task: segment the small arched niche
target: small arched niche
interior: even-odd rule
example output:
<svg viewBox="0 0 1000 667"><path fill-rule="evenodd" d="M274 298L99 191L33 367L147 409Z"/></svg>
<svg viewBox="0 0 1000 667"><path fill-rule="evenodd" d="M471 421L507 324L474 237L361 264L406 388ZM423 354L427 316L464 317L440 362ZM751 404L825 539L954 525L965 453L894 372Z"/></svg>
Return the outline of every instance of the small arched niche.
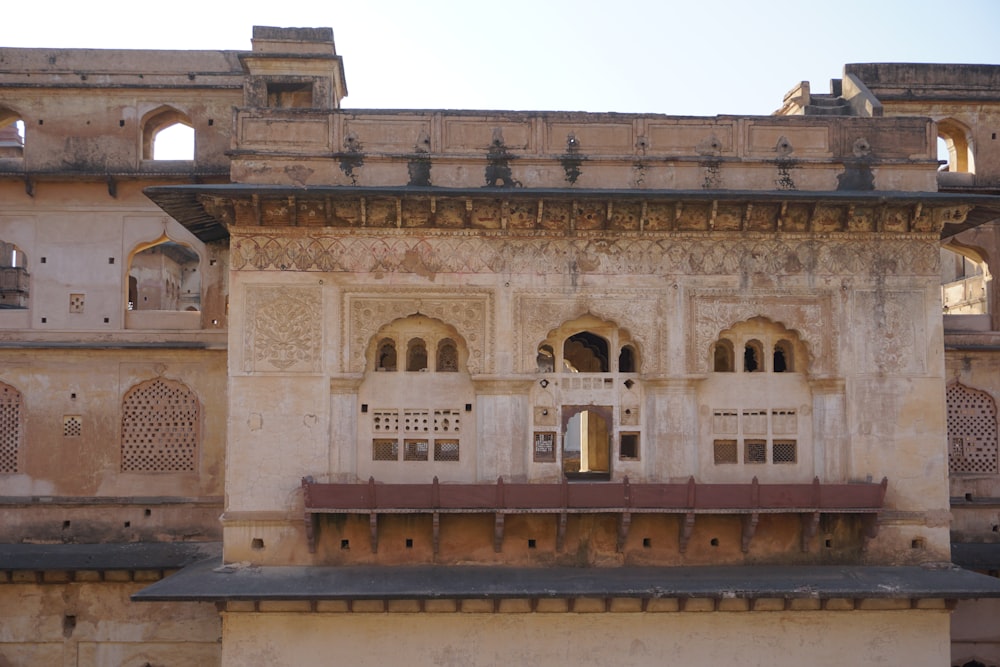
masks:
<svg viewBox="0 0 1000 667"><path fill-rule="evenodd" d="M734 372L735 368L735 361L733 344L730 340L724 339L720 339L714 343L711 349L711 356L713 372Z"/></svg>
<svg viewBox="0 0 1000 667"><path fill-rule="evenodd" d="M146 115L142 122L142 160L195 160L195 134L192 123L186 114L172 107L161 107Z"/></svg>
<svg viewBox="0 0 1000 667"><path fill-rule="evenodd" d="M748 341L744 344L743 363L743 372L760 372L764 371L764 359L763 352L764 348L762 344L759 340L753 339Z"/></svg>
<svg viewBox="0 0 1000 667"><path fill-rule="evenodd" d="M618 371L622 373L635 373L639 372L639 364L638 353L633 345L628 344L622 346L619 353L618 366Z"/></svg>
<svg viewBox="0 0 1000 667"><path fill-rule="evenodd" d="M542 373L549 373L554 372L555 364L555 355L552 346L547 344L543 344L538 347L538 351L536 359L536 364L537 372Z"/></svg>
<svg viewBox="0 0 1000 667"><path fill-rule="evenodd" d="M396 344L394 340L390 338L384 338L379 341L376 353L376 358L375 369L378 371L395 372L397 369L397 357Z"/></svg>
<svg viewBox="0 0 1000 667"><path fill-rule="evenodd" d="M794 356L793 347L790 341L784 339L780 339L775 343L773 349L771 370L776 373L794 372Z"/></svg>
<svg viewBox="0 0 1000 667"><path fill-rule="evenodd" d="M427 371L428 367L427 343L421 338L417 337L410 339L407 343L407 356L406 371L411 372Z"/></svg>
<svg viewBox="0 0 1000 667"><path fill-rule="evenodd" d="M974 248L964 246L954 242L940 249L941 265L941 292L943 315L984 315L989 313L989 292L992 287L992 277L989 265L984 258L984 253Z"/></svg>
<svg viewBox="0 0 1000 667"><path fill-rule="evenodd" d="M436 372L458 372L458 349L456 344L450 337L440 340L437 346L436 367Z"/></svg>

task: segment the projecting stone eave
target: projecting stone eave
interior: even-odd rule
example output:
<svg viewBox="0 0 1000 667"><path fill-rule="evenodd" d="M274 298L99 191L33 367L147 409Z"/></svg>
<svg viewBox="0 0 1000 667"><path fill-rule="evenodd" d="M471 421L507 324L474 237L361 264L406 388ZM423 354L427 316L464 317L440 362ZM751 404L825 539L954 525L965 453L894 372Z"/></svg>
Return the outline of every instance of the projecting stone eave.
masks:
<svg viewBox="0 0 1000 667"><path fill-rule="evenodd" d="M951 600L1000 597L1000 580L946 564L940 567L902 566L711 566L687 567L551 568L416 566L397 568L370 566L349 567L259 566L226 565L215 557L190 566L132 595L133 601L211 601L216 602L282 600L420 600L467 599L488 600L517 599L602 598L706 600L742 599L789 600L902 600L909 609L914 600L939 599Z"/></svg>
<svg viewBox="0 0 1000 667"><path fill-rule="evenodd" d="M805 191L512 188L453 188L410 186L314 186L300 187L247 184L201 185L150 186L143 192L205 243L227 238L231 227L306 228L313 230L434 230L441 232L520 234L535 233L564 234L658 235L682 232L760 233L850 233L935 234L945 238L1000 216L1000 196L900 191Z"/></svg>

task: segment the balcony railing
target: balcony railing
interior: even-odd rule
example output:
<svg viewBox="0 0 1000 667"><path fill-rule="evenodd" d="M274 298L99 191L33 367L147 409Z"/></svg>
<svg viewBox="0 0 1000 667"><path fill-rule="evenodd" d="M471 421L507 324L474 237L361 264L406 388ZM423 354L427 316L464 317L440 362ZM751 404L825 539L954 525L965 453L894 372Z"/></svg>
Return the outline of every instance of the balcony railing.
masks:
<svg viewBox="0 0 1000 667"><path fill-rule="evenodd" d="M504 517L509 514L552 514L558 517L556 548L562 551L568 514L619 514L617 548L623 550L633 513L680 515L680 550L684 553L698 515L740 515L742 522L742 550L747 553L761 514L797 514L802 522L802 550L807 553L823 514L847 514L863 516L864 546L877 535L878 516L882 508L888 482L886 477L879 483L822 484L817 477L811 484L760 484L756 477L747 484L697 484L692 476L686 483L630 483L627 477L621 482L585 483L508 483L499 478L496 484L440 484L435 476L431 484L381 484L370 478L367 483L317 483L307 477L302 479L307 535L310 551L315 553L319 514L368 514L372 552L378 552L378 517L382 514L432 514L434 552L438 554L440 514L494 514L494 550L500 553L504 532Z"/></svg>

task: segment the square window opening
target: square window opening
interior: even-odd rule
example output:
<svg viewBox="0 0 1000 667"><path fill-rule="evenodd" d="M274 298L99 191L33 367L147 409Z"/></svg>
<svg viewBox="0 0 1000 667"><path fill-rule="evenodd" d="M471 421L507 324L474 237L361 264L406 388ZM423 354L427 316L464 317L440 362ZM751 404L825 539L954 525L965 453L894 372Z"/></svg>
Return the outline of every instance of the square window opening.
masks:
<svg viewBox="0 0 1000 667"><path fill-rule="evenodd" d="M639 460L639 433L621 433L620 438L620 460Z"/></svg>
<svg viewBox="0 0 1000 667"><path fill-rule="evenodd" d="M747 464L761 464L766 463L766 441L762 440L745 440L744 462Z"/></svg>
<svg viewBox="0 0 1000 667"><path fill-rule="evenodd" d="M534 437L533 458L535 462L554 462L556 454L555 445L555 432L535 432Z"/></svg>
<svg viewBox="0 0 1000 667"><path fill-rule="evenodd" d="M736 440L716 440L713 445L714 461L715 464L734 464L738 463L738 452Z"/></svg>

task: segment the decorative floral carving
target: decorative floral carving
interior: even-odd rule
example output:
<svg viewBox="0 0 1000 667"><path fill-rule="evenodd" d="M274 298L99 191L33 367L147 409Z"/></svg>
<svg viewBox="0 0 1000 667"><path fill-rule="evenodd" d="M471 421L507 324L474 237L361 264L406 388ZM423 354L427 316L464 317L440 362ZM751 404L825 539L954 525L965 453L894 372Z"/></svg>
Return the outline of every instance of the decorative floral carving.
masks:
<svg viewBox="0 0 1000 667"><path fill-rule="evenodd" d="M855 301L855 322L864 322L868 331L857 333L859 342L856 347L858 368L863 371L893 374L921 374L925 372L927 348L923 320L913 314L923 312L924 293L915 291L874 291L858 291Z"/></svg>
<svg viewBox="0 0 1000 667"><path fill-rule="evenodd" d="M843 234L817 242L816 238L805 234L741 233L738 237L690 233L652 236L579 232L576 238L543 235L509 236L499 233L456 231L414 235L385 230L376 233L354 229L330 235L295 236L285 232L234 234L232 242L232 268L236 270L286 270L339 272L460 273L536 273L541 266L560 273L574 272L601 275L639 274L648 275L761 273L771 275L791 275L807 271L820 274L856 274L874 266L896 275L933 275L938 269L938 246L934 239L871 234Z"/></svg>
<svg viewBox="0 0 1000 667"><path fill-rule="evenodd" d="M322 335L321 315L322 307L320 290L313 287L265 286L255 285L247 287L244 369L249 371L319 372L320 366Z"/></svg>

